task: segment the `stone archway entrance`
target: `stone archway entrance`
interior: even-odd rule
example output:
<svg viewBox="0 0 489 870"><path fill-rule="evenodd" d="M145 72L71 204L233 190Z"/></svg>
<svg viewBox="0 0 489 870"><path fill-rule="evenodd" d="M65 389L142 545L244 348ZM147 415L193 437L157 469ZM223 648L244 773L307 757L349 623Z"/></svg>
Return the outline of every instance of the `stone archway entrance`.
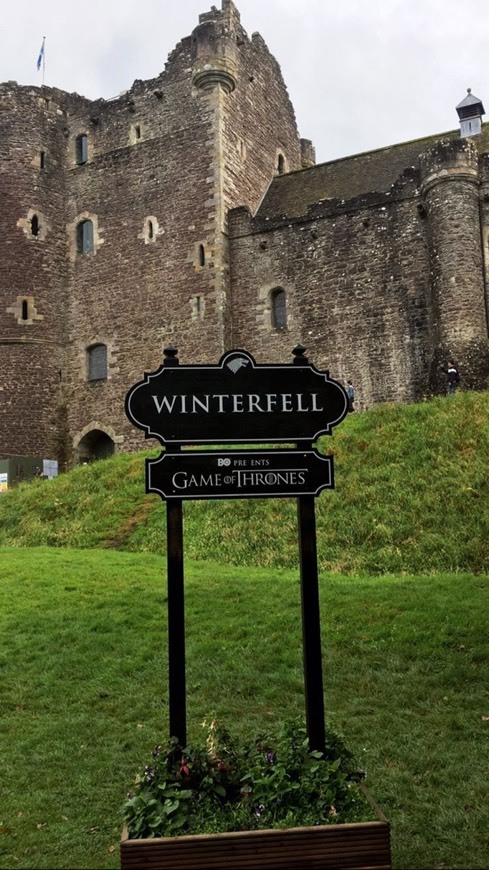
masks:
<svg viewBox="0 0 489 870"><path fill-rule="evenodd" d="M99 429L92 429L83 436L79 442L75 450L75 462L78 464L108 457L113 455L115 451L115 445L113 439L105 432Z"/></svg>

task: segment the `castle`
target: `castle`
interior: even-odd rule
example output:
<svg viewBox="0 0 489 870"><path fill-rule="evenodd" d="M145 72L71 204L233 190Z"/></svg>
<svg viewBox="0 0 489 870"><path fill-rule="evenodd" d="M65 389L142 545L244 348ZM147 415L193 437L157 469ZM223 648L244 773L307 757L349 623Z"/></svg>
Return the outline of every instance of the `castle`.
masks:
<svg viewBox="0 0 489 870"><path fill-rule="evenodd" d="M415 401L442 389L441 365L454 358L468 388L486 388L489 372L487 284L489 268L489 124L461 136L460 130L315 166L312 142L299 138L294 112L278 65L259 34L246 35L233 0L222 0L222 8L202 14L194 31L174 48L161 75L150 81L135 81L130 90L113 100L90 100L49 87L24 87L10 81L0 86L0 311L0 459L17 453L59 459L62 468L92 458L148 446L123 413L125 392L145 373L159 368L166 345L178 346L181 363L216 363L226 350L244 347L259 362L291 362L293 346L303 344L311 361L341 381L354 380L360 408L384 401Z"/></svg>

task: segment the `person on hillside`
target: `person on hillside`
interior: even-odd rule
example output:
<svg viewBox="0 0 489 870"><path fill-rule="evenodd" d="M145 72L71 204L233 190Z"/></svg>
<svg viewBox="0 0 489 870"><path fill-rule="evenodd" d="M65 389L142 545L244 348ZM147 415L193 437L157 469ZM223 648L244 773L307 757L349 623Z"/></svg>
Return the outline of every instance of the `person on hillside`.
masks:
<svg viewBox="0 0 489 870"><path fill-rule="evenodd" d="M446 367L441 370L446 374L447 378L447 395L454 394L460 382L460 376L457 368L454 363L450 361Z"/></svg>
<svg viewBox="0 0 489 870"><path fill-rule="evenodd" d="M347 383L348 408L349 413L355 411L354 406L355 392L353 384L351 380L348 380Z"/></svg>

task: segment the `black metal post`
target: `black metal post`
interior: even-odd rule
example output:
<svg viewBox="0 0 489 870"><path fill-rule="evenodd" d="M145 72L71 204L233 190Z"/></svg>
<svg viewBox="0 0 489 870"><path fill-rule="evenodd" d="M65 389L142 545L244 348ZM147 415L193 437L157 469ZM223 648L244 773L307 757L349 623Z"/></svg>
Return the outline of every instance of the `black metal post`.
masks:
<svg viewBox="0 0 489 870"><path fill-rule="evenodd" d="M314 496L304 495L297 498L301 592L302 618L306 725L310 748L324 752L326 739L325 734L325 721L320 620L319 586L318 577L316 533L315 504ZM293 364L299 366L309 366L309 361L305 354L306 348L298 344L292 351L294 357Z"/></svg>
<svg viewBox="0 0 489 870"><path fill-rule="evenodd" d="M182 747L186 746L186 684L185 659L184 575L183 536L183 500L169 499L167 503L167 569L168 591L168 650L169 672L169 715L170 737L176 737ZM175 366L179 364L176 348L171 347L164 350L165 357L163 366ZM179 445L172 445L172 451L179 452Z"/></svg>
<svg viewBox="0 0 489 870"><path fill-rule="evenodd" d="M302 616L305 690L306 723L310 746L314 750L325 751L325 720L323 687L319 592L316 539L315 505L314 496L305 495L298 498L298 515Z"/></svg>
<svg viewBox="0 0 489 870"><path fill-rule="evenodd" d="M182 500L172 500L167 501L167 565L168 587L168 649L169 671L169 713L170 737L176 737L182 747L186 745L186 693L185 648L183 534L183 509Z"/></svg>

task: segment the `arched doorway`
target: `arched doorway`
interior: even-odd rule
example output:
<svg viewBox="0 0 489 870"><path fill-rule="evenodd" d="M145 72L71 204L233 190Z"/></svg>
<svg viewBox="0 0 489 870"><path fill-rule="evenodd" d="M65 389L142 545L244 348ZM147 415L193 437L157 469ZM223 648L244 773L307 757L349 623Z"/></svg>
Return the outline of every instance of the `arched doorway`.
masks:
<svg viewBox="0 0 489 870"><path fill-rule="evenodd" d="M108 434L98 429L93 429L84 435L79 442L75 451L75 459L78 464L108 457L114 454L115 447L114 442Z"/></svg>

